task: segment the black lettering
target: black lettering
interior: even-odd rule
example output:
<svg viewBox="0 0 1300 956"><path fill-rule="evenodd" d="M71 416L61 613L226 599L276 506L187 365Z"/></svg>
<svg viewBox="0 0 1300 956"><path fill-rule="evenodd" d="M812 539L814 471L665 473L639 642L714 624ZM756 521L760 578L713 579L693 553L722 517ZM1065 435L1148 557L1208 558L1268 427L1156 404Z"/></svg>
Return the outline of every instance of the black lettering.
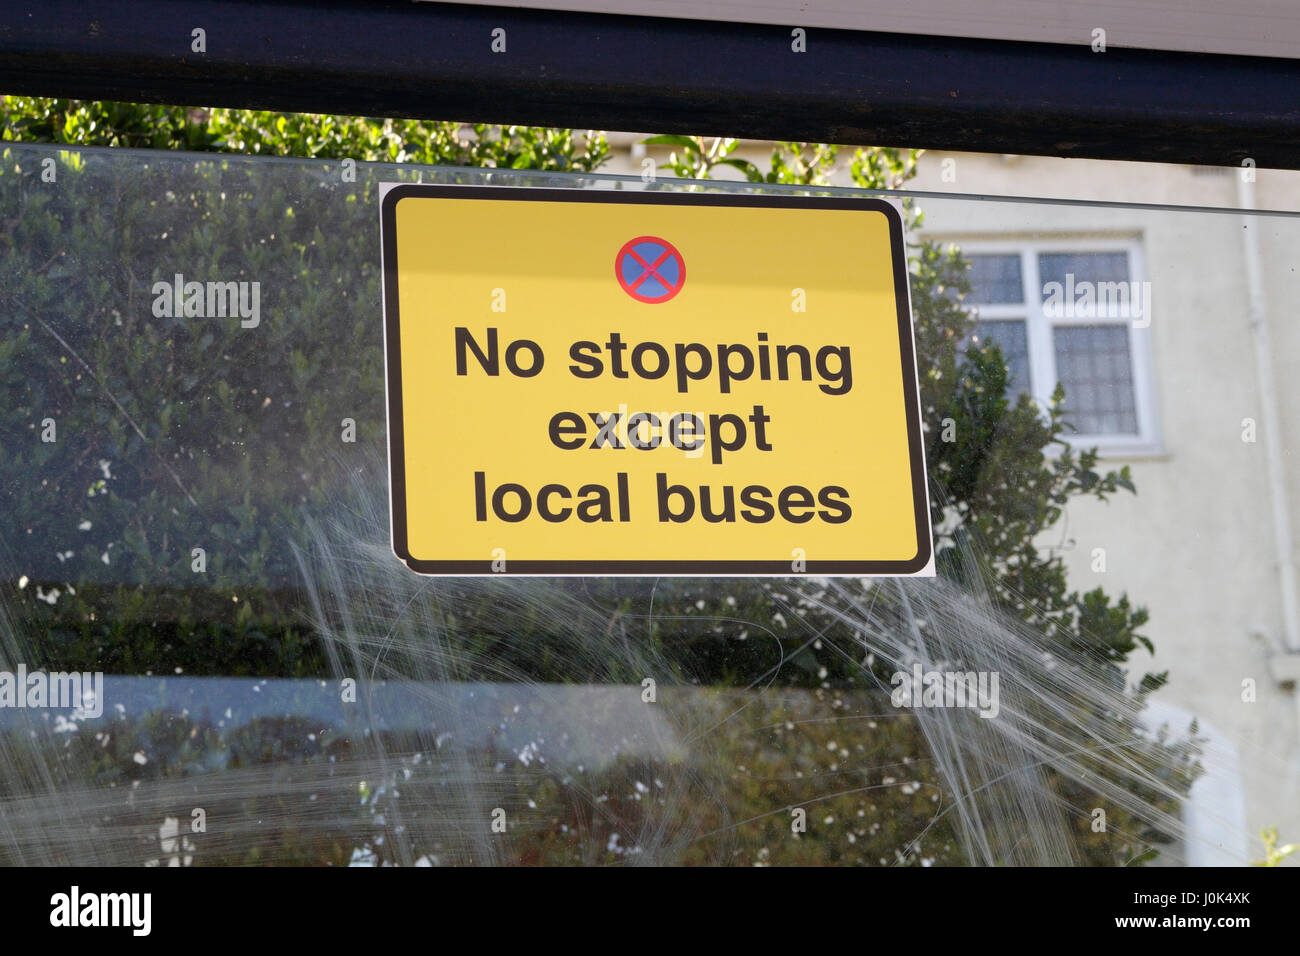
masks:
<svg viewBox="0 0 1300 956"><path fill-rule="evenodd" d="M833 385L826 384L819 386L820 390L829 395L840 395L849 391L852 386L852 379L850 355L850 350L848 346L840 347L825 346L817 352L817 363L818 371L822 378L839 384ZM827 364L828 357L833 355L839 358L837 369L833 374Z"/></svg>
<svg viewBox="0 0 1300 956"><path fill-rule="evenodd" d="M827 523L838 524L848 522L853 514L848 502L849 494L845 488L838 486L828 486L821 489L819 496L819 502L825 508L829 508L839 516L833 517L825 511L819 512L819 516ZM845 500L836 500L840 498Z"/></svg>
<svg viewBox="0 0 1300 956"><path fill-rule="evenodd" d="M661 422L656 414L642 412L631 415L628 419L628 440L630 445L639 450L651 450L656 448L662 443L662 436L655 431L661 428ZM649 438L642 442L640 427L643 423L649 426Z"/></svg>
<svg viewBox="0 0 1300 956"><path fill-rule="evenodd" d="M732 380L742 381L748 379L753 372L754 364L753 353L744 345L727 345L719 343L718 348L718 375L720 390L724 395L730 393ZM731 367L730 359L732 355L740 355L742 359L742 365L740 370L736 370Z"/></svg>
<svg viewBox="0 0 1300 956"><path fill-rule="evenodd" d="M596 378L603 373L603 363L599 357L600 347L597 343L590 341L574 342L570 349L570 356L573 361L585 367L585 371L579 369L578 365L570 365L570 371L576 377L587 379ZM590 355L584 354L588 352L593 353Z"/></svg>
<svg viewBox="0 0 1300 956"><path fill-rule="evenodd" d="M801 370L800 378L806 381L811 380L811 361L808 350L800 345L778 345L776 349L779 379L783 381L788 380L788 356L794 354L799 357Z"/></svg>
<svg viewBox="0 0 1300 956"><path fill-rule="evenodd" d="M615 449L621 449L625 447L621 442L616 431L617 424L621 417L621 412L612 413L607 419L599 413L593 413L589 412L588 415L599 429L590 446L593 449L599 448L605 445Z"/></svg>
<svg viewBox="0 0 1300 956"><path fill-rule="evenodd" d="M488 345L488 355L483 352L465 327L456 327L455 332L456 362L457 376L467 376L467 364L466 346L473 352L480 365L487 374L494 376L499 375L498 335L496 327L487 329Z"/></svg>
<svg viewBox="0 0 1300 956"><path fill-rule="evenodd" d="M475 496L475 509L476 521L484 522L487 520L486 507L485 473L477 470L474 474Z"/></svg>
<svg viewBox="0 0 1300 956"><path fill-rule="evenodd" d="M734 491L732 485L724 485L722 489L724 503L722 512L718 514L712 513L711 506L712 488L706 485L700 487L700 513L703 518L710 523L735 522Z"/></svg>
<svg viewBox="0 0 1300 956"><path fill-rule="evenodd" d="M772 451L772 445L766 441L765 426L772 418L766 414L763 405L755 405L753 414L748 419L754 426L755 444L757 449L761 451Z"/></svg>
<svg viewBox="0 0 1300 956"><path fill-rule="evenodd" d="M519 377L533 377L541 371L544 364L544 356L539 344L530 340L525 339L512 342L507 346L505 356L507 366L512 373ZM531 355L532 359L529 369L525 369L520 366L517 359L518 353L522 349L527 349Z"/></svg>
<svg viewBox="0 0 1300 956"><path fill-rule="evenodd" d="M677 391L684 393L688 390L688 380L698 381L707 378L711 372L712 362L712 356L704 345L697 343L676 343L675 348ZM699 367L693 372L686 363L687 354L694 354L699 356L700 362Z"/></svg>
<svg viewBox="0 0 1300 956"><path fill-rule="evenodd" d="M578 496L588 496L576 506L579 520L585 523L608 522L612 521L609 491L605 486L598 484L587 484L578 489Z"/></svg>
<svg viewBox="0 0 1300 956"><path fill-rule="evenodd" d="M586 427L580 416L572 412L559 412L552 417L549 427L549 436L554 445L562 449L571 450L581 447L585 441ZM570 434L580 436L575 438L567 438Z"/></svg>
<svg viewBox="0 0 1300 956"><path fill-rule="evenodd" d="M775 509L767 499L772 495L771 490L764 486L752 485L744 488L741 493L741 503L749 508L757 509L757 511L742 510L741 515L746 521L753 523L765 523L771 520L775 514Z"/></svg>
<svg viewBox="0 0 1300 956"><path fill-rule="evenodd" d="M499 519L509 523L516 523L525 520L531 512L531 497L526 489L521 485L514 483L506 483L497 488L492 497L493 510ZM520 500L520 509L514 513L506 511L504 499L507 494L516 494Z"/></svg>
<svg viewBox="0 0 1300 956"><path fill-rule="evenodd" d="M633 368L640 377L650 379L659 379L667 373L670 361L667 350L659 344L654 342L645 342L636 346L632 353L631 360ZM657 364L653 372L645 368L643 355L647 352L651 352L655 355Z"/></svg>
<svg viewBox="0 0 1300 956"><path fill-rule="evenodd" d="M812 519L814 514L811 510L801 513L795 512L793 508L812 508L815 504L815 500L811 491L807 488L797 485L793 485L783 489L779 495L778 504L782 517L792 523L805 523Z"/></svg>
<svg viewBox="0 0 1300 956"><path fill-rule="evenodd" d="M616 378L627 378L629 374L622 368L622 353L626 348L626 344L622 342L621 337L618 332L612 332L606 346L610 354L612 375Z"/></svg>
<svg viewBox="0 0 1300 956"><path fill-rule="evenodd" d="M673 416L669 423L669 441L671 445L679 449L688 451L700 448L704 442L704 438L698 434L703 424L702 420L692 413L681 413ZM686 434L681 433L684 425L690 425L690 432ZM684 441L693 441L690 445Z"/></svg>
<svg viewBox="0 0 1300 956"><path fill-rule="evenodd" d="M565 521L572 513L572 509L567 507L563 508L558 512L551 512L548 503L551 495L558 493L565 501L569 498L568 488L559 484L546 484L539 490L537 498L537 511L544 521L555 523Z"/></svg>
<svg viewBox="0 0 1300 956"><path fill-rule="evenodd" d="M684 523L690 520L694 513L695 507L693 493L684 485L668 485L666 473L658 473L656 477L659 521L666 522ZM680 512L673 512L670 500L675 494L682 499L682 508Z"/></svg>
<svg viewBox="0 0 1300 956"><path fill-rule="evenodd" d="M746 439L746 427L743 419L733 414L710 414L709 419L709 434L711 438L711 459L714 464L721 464L723 452L735 451L744 447ZM722 425L731 425L732 435L730 439L725 439L720 435Z"/></svg>

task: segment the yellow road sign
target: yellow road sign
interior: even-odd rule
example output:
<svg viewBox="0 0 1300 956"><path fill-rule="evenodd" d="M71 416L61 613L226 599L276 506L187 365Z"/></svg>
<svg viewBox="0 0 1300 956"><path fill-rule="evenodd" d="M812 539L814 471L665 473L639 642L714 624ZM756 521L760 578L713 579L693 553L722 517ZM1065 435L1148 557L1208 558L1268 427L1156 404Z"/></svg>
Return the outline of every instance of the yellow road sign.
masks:
<svg viewBox="0 0 1300 956"><path fill-rule="evenodd" d="M932 573L931 537L902 227L897 211L885 201L648 191L399 185L389 187L381 202L393 548L414 571L433 574L758 574L905 575Z"/></svg>

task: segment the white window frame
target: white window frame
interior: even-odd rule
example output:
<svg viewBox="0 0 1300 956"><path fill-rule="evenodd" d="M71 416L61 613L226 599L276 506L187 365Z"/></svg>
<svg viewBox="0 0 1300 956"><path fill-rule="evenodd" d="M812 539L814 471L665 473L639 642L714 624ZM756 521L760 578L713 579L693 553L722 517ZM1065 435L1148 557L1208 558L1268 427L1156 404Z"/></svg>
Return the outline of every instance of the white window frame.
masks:
<svg viewBox="0 0 1300 956"><path fill-rule="evenodd" d="M1141 328L1134 318L1074 317L1049 317L1043 310L1042 284L1039 276L1038 255L1044 253L1082 253L1123 251L1127 254L1130 282L1145 282L1145 266L1140 240L1084 236L1038 240L969 240L955 237L938 240L953 243L966 255L1020 255L1023 304L972 305L978 320L1023 320L1026 324L1030 393L1041 409L1047 409L1057 378L1053 332L1055 326L1084 325L1118 325L1127 326L1138 434L1090 434L1066 432L1060 436L1074 446L1097 449L1105 457L1149 457L1163 454L1157 411L1150 330L1155 321L1151 301L1145 301Z"/></svg>

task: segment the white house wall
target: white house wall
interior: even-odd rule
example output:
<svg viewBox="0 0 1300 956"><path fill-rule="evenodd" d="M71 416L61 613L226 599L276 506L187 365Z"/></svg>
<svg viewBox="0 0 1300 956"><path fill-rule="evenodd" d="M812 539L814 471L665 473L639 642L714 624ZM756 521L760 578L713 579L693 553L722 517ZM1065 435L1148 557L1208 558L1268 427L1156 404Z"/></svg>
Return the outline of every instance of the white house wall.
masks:
<svg viewBox="0 0 1300 956"><path fill-rule="evenodd" d="M1239 215L925 198L925 234L956 241L1108 237L1139 238L1153 303L1150 330L1155 400L1161 436L1159 453L1105 461L1108 467L1130 466L1138 494L1121 493L1108 503L1074 503L1066 516L1064 549L1073 587L1128 594L1152 613L1145 632L1157 646L1154 659L1140 651L1132 657L1134 679L1146 670L1170 670L1170 683L1157 694L1164 706L1202 716L1238 751L1246 823L1252 836L1263 826L1279 826L1284 840L1300 837L1300 747L1296 693L1271 678L1268 658L1282 651L1283 631L1264 436L1253 444L1242 441L1242 420L1261 416ZM911 190L1235 207L1237 172L1148 164L926 153ZM1300 428L1300 217L1250 219L1259 229L1290 509L1300 511ZM1257 172L1257 207L1300 210L1300 173ZM638 160L624 151L635 138L623 136L612 172L639 172ZM741 154L765 167L771 150L768 144L746 144ZM1106 573L1092 571L1094 548L1105 548ZM1242 681L1255 680L1257 700L1242 702ZM956 159L956 181L945 180L943 159ZM1059 529L1040 542L1045 546L1062 544ZM835 182L851 184L842 167Z"/></svg>

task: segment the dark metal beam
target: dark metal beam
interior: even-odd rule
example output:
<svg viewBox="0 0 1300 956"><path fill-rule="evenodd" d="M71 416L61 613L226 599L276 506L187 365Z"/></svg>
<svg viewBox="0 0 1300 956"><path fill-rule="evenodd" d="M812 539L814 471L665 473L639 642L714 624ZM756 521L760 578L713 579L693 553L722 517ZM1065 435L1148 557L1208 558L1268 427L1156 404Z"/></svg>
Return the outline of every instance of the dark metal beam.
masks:
<svg viewBox="0 0 1300 956"><path fill-rule="evenodd" d="M686 20L577 14L385 0L52 0L31 3L0 1L0 92L68 97L663 132L1220 165L1252 159L1261 167L1300 168L1300 60L1241 57L1050 45L826 30L808 30L807 53L793 53L789 28ZM191 30L206 30L206 53L191 52ZM506 30L506 53L491 52L492 30Z"/></svg>

